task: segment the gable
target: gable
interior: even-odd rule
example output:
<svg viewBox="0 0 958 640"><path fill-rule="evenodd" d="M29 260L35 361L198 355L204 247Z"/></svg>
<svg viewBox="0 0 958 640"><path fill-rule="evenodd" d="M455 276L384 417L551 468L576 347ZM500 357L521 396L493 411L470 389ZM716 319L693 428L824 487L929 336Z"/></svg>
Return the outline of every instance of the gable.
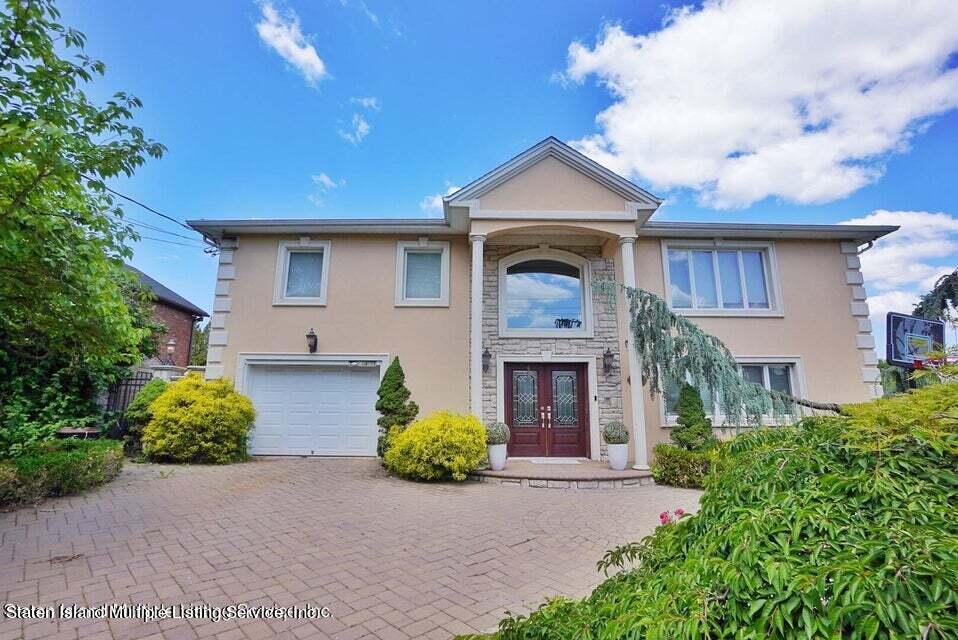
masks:
<svg viewBox="0 0 958 640"><path fill-rule="evenodd" d="M547 156L497 186L480 197L481 208L488 210L596 211L625 211L626 199L575 168L553 156Z"/></svg>

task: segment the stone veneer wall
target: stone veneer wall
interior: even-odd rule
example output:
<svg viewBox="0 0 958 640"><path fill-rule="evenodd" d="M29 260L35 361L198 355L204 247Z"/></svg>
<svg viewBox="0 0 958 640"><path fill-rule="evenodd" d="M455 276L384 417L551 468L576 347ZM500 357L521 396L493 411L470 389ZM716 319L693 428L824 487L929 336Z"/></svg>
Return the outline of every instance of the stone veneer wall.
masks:
<svg viewBox="0 0 958 640"><path fill-rule="evenodd" d="M531 249L527 246L488 245L484 247L482 349L489 348L494 362L483 375L482 392L483 419L490 422L496 420L500 395L496 387L496 357L503 355L529 355L532 360L540 360L544 351L556 355L593 355L597 381L599 416L590 415L590 428L600 427L612 421L623 421L622 388L617 319L614 305L607 304L604 294L593 292L594 334L593 338L516 338L499 336L499 261L513 253ZM614 262L602 257L600 247L554 246L548 248L565 251L589 259L592 281L614 279ZM614 354L614 367L608 375L603 372L602 357L607 348ZM601 443L601 456L605 457L605 444Z"/></svg>

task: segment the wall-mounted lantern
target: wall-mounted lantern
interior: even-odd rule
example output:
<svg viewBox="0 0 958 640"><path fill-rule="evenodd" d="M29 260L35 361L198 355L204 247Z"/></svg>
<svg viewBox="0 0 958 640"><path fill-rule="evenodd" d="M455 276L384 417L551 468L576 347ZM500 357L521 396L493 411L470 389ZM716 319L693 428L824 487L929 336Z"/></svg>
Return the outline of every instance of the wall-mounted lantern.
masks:
<svg viewBox="0 0 958 640"><path fill-rule="evenodd" d="M318 344L318 337L312 327L306 334L306 340L309 353L313 354L316 353Z"/></svg>
<svg viewBox="0 0 958 640"><path fill-rule="evenodd" d="M607 375L612 371L614 363L614 355L611 349L607 348L603 354L602 358L603 368L604 373Z"/></svg>
<svg viewBox="0 0 958 640"><path fill-rule="evenodd" d="M171 336L166 345L166 350L168 362L170 364L174 364L174 355L176 347L176 338Z"/></svg>
<svg viewBox="0 0 958 640"><path fill-rule="evenodd" d="M489 371L491 363L492 355L488 348L485 348L482 354L482 369L484 373Z"/></svg>

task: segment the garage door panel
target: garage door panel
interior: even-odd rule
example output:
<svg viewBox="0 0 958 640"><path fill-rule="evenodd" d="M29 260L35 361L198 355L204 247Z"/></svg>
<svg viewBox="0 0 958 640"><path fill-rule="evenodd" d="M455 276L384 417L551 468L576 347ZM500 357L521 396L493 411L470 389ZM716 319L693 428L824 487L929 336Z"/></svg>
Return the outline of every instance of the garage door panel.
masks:
<svg viewBox="0 0 958 640"><path fill-rule="evenodd" d="M256 423L250 438L250 452L254 454L291 455L375 455L378 432L375 404L380 372L376 367L351 368L334 366L272 365L251 365L247 375L247 388L257 411Z"/></svg>

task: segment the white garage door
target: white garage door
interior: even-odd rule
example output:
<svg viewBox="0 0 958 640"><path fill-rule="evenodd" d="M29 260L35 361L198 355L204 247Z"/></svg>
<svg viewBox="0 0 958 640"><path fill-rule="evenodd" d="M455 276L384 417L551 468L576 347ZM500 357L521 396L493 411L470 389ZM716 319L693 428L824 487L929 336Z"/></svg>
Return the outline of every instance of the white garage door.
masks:
<svg viewBox="0 0 958 640"><path fill-rule="evenodd" d="M255 426L250 438L249 447L250 454L272 455L376 456L377 427L375 405L379 379L378 367L305 366L287 365L251 365L247 373L247 391L257 411Z"/></svg>

